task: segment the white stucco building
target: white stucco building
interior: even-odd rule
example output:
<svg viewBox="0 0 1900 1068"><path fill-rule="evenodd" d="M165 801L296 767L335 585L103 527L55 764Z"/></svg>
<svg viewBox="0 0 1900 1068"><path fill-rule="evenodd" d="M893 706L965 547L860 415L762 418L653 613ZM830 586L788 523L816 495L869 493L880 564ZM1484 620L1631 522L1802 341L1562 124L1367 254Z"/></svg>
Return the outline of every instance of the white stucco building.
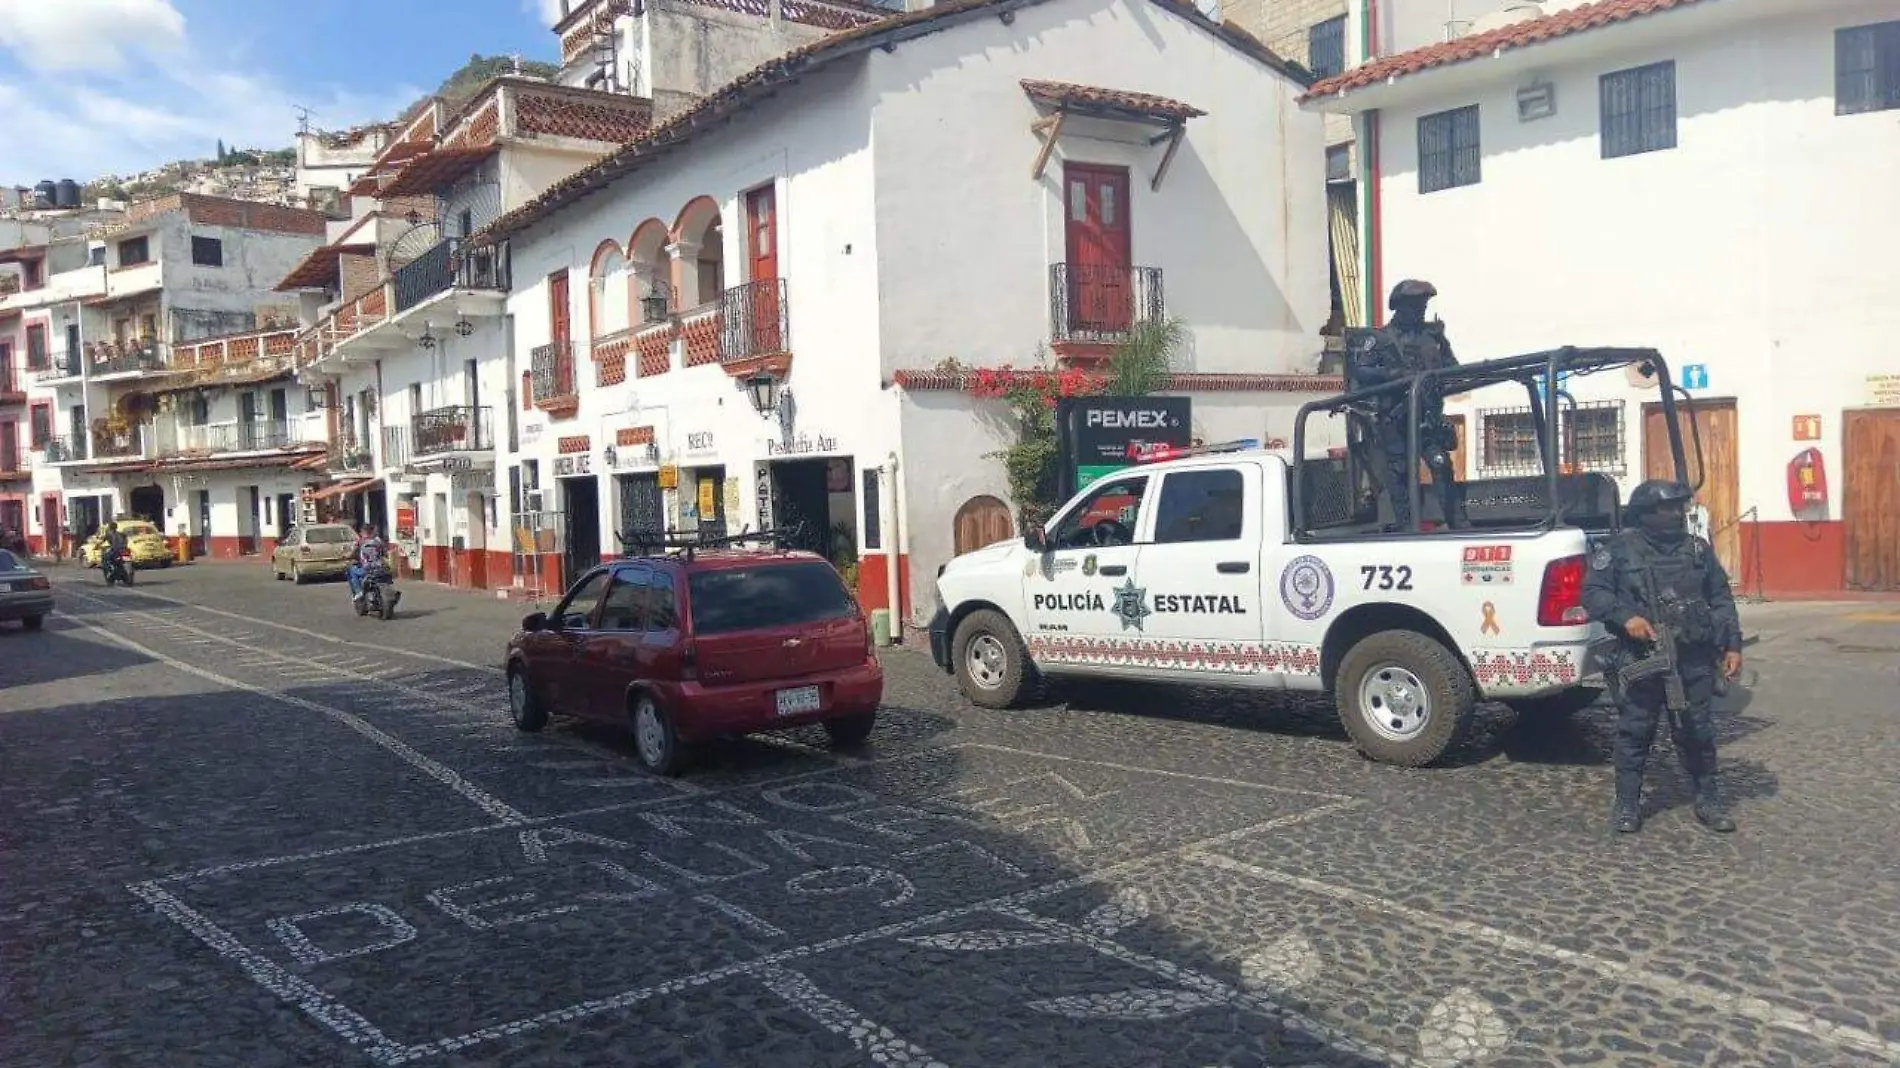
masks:
<svg viewBox="0 0 1900 1068"><path fill-rule="evenodd" d="M999 402L971 397L972 368L1031 365L1040 345L1053 365L1097 362L1140 320L1176 316L1189 330L1173 389L1192 393L1201 437L1288 436L1301 390L1337 388L1314 375L1328 306L1321 121L1296 106L1304 80L1264 47L1181 6L1138 0L962 0L823 39L745 74L493 226L484 237L508 242L515 281L507 303L526 394L517 449L501 457L521 510L553 513L567 575L616 549L615 530L804 525L836 559L856 559L863 603L888 605L889 561L897 548L908 618L927 614L933 573L971 537L1012 531L1000 450L1015 438Z"/></svg>
<svg viewBox="0 0 1900 1068"><path fill-rule="evenodd" d="M1369 283L1380 296L1402 277L1430 279L1460 359L1471 361L1575 343L1658 347L1695 403L1708 474L1702 492L1720 557L1745 590L1776 594L1900 588L1900 368L1890 340L1900 328L1890 269L1900 227L1900 9L1876 0L1609 0L1543 5L1548 13L1441 45L1373 60L1313 86L1308 109L1353 115L1371 167ZM1646 413L1657 394L1618 379L1576 386L1594 445L1576 460L1619 476L1626 491L1646 476L1663 424ZM1508 462L1522 412L1466 407L1468 477Z"/></svg>

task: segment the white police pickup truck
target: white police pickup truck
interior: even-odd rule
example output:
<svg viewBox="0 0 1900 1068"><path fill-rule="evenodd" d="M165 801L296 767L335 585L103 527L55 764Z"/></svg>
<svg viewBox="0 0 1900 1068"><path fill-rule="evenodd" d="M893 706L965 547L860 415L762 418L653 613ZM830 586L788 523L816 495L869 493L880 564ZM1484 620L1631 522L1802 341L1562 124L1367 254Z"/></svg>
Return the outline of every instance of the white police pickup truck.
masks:
<svg viewBox="0 0 1900 1068"><path fill-rule="evenodd" d="M972 702L991 709L1012 706L1032 692L1040 676L1142 679L1202 686L1330 692L1354 744L1370 758L1407 767L1430 764L1455 745L1479 700L1503 700L1525 711L1563 713L1586 707L1599 695L1587 643L1597 634L1580 603L1591 529L1609 529L1616 516L1616 486L1601 475L1507 480L1470 487L1471 530L1296 539L1291 482L1299 471L1311 504L1327 461L1292 464L1284 453L1245 446L1172 450L1178 458L1128 467L1087 487L1040 530L953 559L936 579L941 606L931 624L932 654ZM1566 498L1568 514L1609 511L1576 526L1518 521L1549 504L1545 484Z"/></svg>

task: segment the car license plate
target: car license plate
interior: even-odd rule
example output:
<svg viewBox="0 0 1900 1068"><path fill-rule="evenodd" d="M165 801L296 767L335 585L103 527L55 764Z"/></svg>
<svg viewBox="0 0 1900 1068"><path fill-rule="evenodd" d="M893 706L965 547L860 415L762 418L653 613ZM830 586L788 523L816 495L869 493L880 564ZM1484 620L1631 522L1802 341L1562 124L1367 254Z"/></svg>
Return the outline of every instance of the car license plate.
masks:
<svg viewBox="0 0 1900 1068"><path fill-rule="evenodd" d="M781 717L817 711L821 708L820 692L818 686L807 686L778 691L776 695L777 712Z"/></svg>

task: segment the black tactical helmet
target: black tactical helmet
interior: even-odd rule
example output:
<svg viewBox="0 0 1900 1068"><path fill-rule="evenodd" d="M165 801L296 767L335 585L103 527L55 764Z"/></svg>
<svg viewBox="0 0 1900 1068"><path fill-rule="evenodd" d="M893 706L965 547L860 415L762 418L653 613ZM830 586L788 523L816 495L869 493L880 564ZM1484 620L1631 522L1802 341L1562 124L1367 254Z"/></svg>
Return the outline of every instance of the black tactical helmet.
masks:
<svg viewBox="0 0 1900 1068"><path fill-rule="evenodd" d="M1625 511L1632 518L1638 517L1659 506L1671 503L1686 503L1694 496L1688 487L1678 482L1652 479L1639 484L1631 493Z"/></svg>
<svg viewBox="0 0 1900 1068"><path fill-rule="evenodd" d="M1400 282L1391 291L1388 302L1389 310L1398 310L1400 303L1406 301L1428 301L1437 295L1436 289L1427 281L1409 279Z"/></svg>

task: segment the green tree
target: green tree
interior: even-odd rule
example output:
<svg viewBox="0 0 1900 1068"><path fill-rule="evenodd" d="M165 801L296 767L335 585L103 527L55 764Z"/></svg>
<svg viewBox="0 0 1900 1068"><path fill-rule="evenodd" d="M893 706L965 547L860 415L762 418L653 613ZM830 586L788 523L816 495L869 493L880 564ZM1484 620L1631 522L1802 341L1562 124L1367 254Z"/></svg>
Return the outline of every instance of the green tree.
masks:
<svg viewBox="0 0 1900 1068"><path fill-rule="evenodd" d="M220 138L217 142L216 155L216 161L220 164L226 163L227 157L227 151L225 143Z"/></svg>

